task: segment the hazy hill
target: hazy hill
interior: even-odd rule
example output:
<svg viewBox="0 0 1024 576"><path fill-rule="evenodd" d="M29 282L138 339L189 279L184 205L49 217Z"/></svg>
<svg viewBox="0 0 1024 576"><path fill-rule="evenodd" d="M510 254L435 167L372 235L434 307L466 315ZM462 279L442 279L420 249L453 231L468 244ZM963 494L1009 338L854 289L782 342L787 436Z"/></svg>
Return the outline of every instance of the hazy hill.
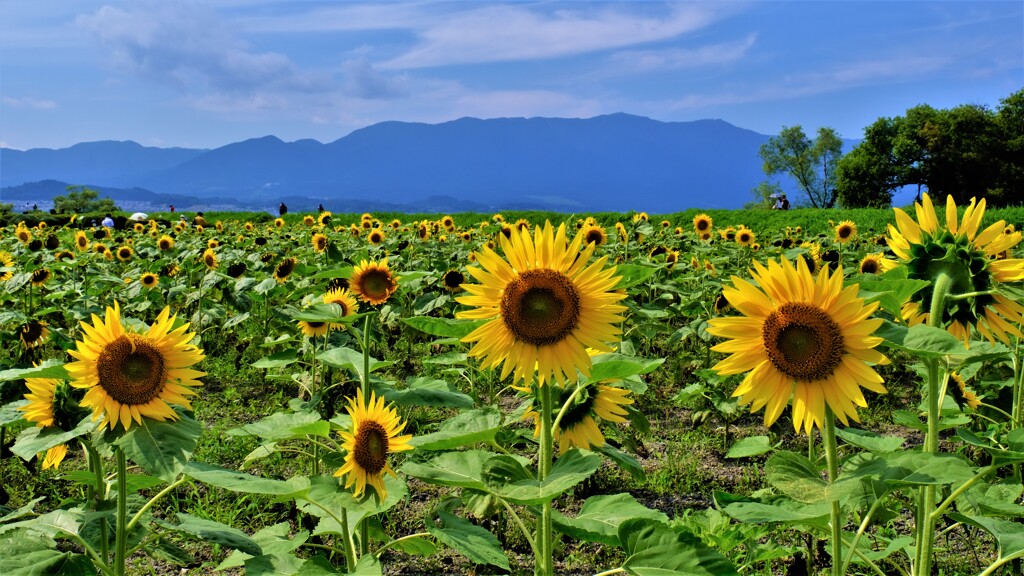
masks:
<svg viewBox="0 0 1024 576"><path fill-rule="evenodd" d="M101 186L140 187L153 192L197 197L206 203L272 206L280 199L323 202L328 209L339 210L339 205L429 206L443 198L456 208L462 205L497 209L530 208L571 211L632 210L667 212L691 207L736 208L751 200L751 189L764 179L757 148L770 137L717 120L663 122L626 114L615 114L586 119L533 118L463 119L437 124L386 122L363 128L326 145L310 139L286 143L271 135L207 150L145 148L132 142L94 142L59 150L0 150L0 185L9 186L47 179Z"/></svg>

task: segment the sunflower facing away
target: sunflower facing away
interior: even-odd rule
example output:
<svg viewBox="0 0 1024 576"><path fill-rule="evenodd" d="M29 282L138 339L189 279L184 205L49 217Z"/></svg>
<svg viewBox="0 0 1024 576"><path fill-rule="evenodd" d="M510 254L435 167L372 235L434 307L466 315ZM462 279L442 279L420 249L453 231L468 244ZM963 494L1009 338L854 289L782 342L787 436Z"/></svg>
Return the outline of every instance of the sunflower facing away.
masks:
<svg viewBox="0 0 1024 576"><path fill-rule="evenodd" d="M557 428L553 429L553 439L558 441L560 454L565 454L570 448L590 449L604 446L605 439L598 425L597 418L612 422L620 423L626 421L627 412L623 406L635 403L629 396L630 391L625 389L598 383L587 383L582 393L578 395L574 405L565 412ZM535 423L534 437L539 437L541 432L541 424L538 412L531 407L523 413L523 420L533 418ZM561 398L556 401L556 405L562 406L571 396L573 392L572 386L561 389Z"/></svg>
<svg viewBox="0 0 1024 576"><path fill-rule="evenodd" d="M25 381L30 393L24 395L29 404L18 408L24 415L25 420L35 423L38 428L42 428L58 426L55 411L57 391L60 381L56 379L46 378L26 378ZM40 453L40 458L43 462L43 469L57 468L66 456L67 452L67 444L59 444L48 449L45 454Z"/></svg>
<svg viewBox="0 0 1024 576"><path fill-rule="evenodd" d="M108 307L104 319L92 315L93 324L81 323L85 336L69 354L77 360L66 365L73 387L87 389L81 405L92 409L94 420L102 417L101 425L106 424L112 431L119 421L126 432L134 422L141 424L143 417L164 421L179 419L171 404L192 409L188 396L195 395L194 387L203 386L199 379L206 373L189 368L204 359L203 351L188 343L196 335L187 332L188 324L172 329L176 316L170 316L170 308L166 307L146 332L142 333L126 330L121 321L119 304L115 302L113 307Z"/></svg>
<svg viewBox="0 0 1024 576"><path fill-rule="evenodd" d="M51 279L52 275L50 271L46 268L38 268L31 273L31 284L35 287L42 287Z"/></svg>
<svg viewBox="0 0 1024 576"><path fill-rule="evenodd" d="M282 260L275 268L273 276L278 283L284 283L293 272L296 265L296 259L292 257L289 257Z"/></svg>
<svg viewBox="0 0 1024 576"><path fill-rule="evenodd" d="M462 286L470 295L457 298L458 302L474 308L457 313L458 318L490 320L462 339L475 344L468 355L481 358L482 367L488 369L503 365L501 379L514 373L514 381L531 380L535 371L540 385L551 379L563 384L568 380L575 380L577 370L588 376L592 365L587 347L604 352L612 351L607 343L617 341L620 333L619 324L626 308L619 303L627 294L613 290L620 280L613 267L605 268L607 255L586 266L597 245L592 243L581 249L584 236L579 232L571 242L567 239L565 223L556 230L549 222L536 228L533 236L527 228L514 234L511 239L498 236L506 260L487 247L475 254L481 267L471 266L467 271L481 284L466 284Z"/></svg>
<svg viewBox="0 0 1024 576"><path fill-rule="evenodd" d="M47 322L44 321L32 320L21 326L18 331L19 339L25 349L30 349L40 345L44 342L50 333Z"/></svg>
<svg viewBox="0 0 1024 576"><path fill-rule="evenodd" d="M384 473L397 477L387 460L389 454L413 449L409 443L411 435L400 435L405 426L393 407L385 407L384 398L377 398L373 391L367 403L360 389L355 399L350 398L346 409L352 421L350 430L339 432L343 440L342 447L347 452L344 465L334 472L335 477L345 476L345 487L355 486L354 494L357 498L363 495L367 485L372 486L381 501L386 500L387 492L384 483Z"/></svg>
<svg viewBox="0 0 1024 576"><path fill-rule="evenodd" d="M952 196L947 196L944 227L939 222L929 194L922 194L922 201L915 204L917 222L899 208L895 209L897 226L889 225L888 245L906 266L909 278L927 280L934 284L916 293L902 309L902 315L910 326L927 321L935 279L943 272L951 279L950 295L978 293L974 296L947 302L940 325L966 343L970 340L970 328L974 327L989 341L996 339L1008 344L1010 335L1024 337L1018 326L1024 322L1024 306L997 292L999 283L1018 283L1024 281L1024 259L998 258L1000 254L1007 252L1023 240L1020 233L1004 234L1005 221L999 221L978 232L985 208L985 199L977 203L973 198L965 210L961 221L957 221L957 208Z"/></svg>
<svg viewBox="0 0 1024 576"><path fill-rule="evenodd" d="M398 288L397 278L392 273L388 266L387 257L379 262L369 261L364 260L354 267L349 283L350 290L363 301L373 305L380 305L387 301Z"/></svg>
<svg viewBox="0 0 1024 576"><path fill-rule="evenodd" d="M801 258L795 266L783 257L764 266L755 261L751 275L759 287L736 276L732 277L732 286L723 287L723 294L742 316L711 319L710 334L729 339L711 348L732 355L713 366L716 371L723 375L748 373L732 395L755 411L765 408L764 422L767 427L776 421L792 397L794 428L810 434L812 427L823 428L827 406L846 425L849 418L859 422L855 407L867 407L861 387L877 393L886 393L882 379L870 365L888 363L885 356L873 349L883 340L871 334L883 323L881 319L870 318L879 303L866 304L857 296L858 286L843 288L842 272L831 274L826 267L814 278Z"/></svg>

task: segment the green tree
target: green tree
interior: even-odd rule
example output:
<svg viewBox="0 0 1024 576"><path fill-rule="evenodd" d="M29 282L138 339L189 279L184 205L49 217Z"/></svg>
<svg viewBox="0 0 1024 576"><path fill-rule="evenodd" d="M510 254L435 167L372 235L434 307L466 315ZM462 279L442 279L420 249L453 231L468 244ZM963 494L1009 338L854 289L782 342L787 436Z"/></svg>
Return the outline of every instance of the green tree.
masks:
<svg viewBox="0 0 1024 576"><path fill-rule="evenodd" d="M99 198L98 192L82 186L68 186L66 195L53 197L54 209L58 213L112 212L118 209L113 200L109 198Z"/></svg>
<svg viewBox="0 0 1024 576"><path fill-rule="evenodd" d="M755 187L751 191L754 198L751 202L744 204L743 208L746 210L769 209L774 206L774 196L782 193L782 188L778 183L765 181L760 183Z"/></svg>
<svg viewBox="0 0 1024 576"><path fill-rule="evenodd" d="M881 118L865 129L865 139L841 159L837 166L837 178L836 187L839 204L845 208L884 207L891 205L893 193L910 181L908 173L913 163L896 159L897 149L895 144L903 122L903 118Z"/></svg>
<svg viewBox="0 0 1024 576"><path fill-rule="evenodd" d="M796 180L802 192L806 195L812 206L824 208L832 207L836 201L836 167L842 155L842 141L833 129L826 127L819 128L816 138L812 140L807 137L800 125L784 127L778 136L770 138L760 149L759 154L762 160L765 173L770 176L781 173L789 174Z"/></svg>

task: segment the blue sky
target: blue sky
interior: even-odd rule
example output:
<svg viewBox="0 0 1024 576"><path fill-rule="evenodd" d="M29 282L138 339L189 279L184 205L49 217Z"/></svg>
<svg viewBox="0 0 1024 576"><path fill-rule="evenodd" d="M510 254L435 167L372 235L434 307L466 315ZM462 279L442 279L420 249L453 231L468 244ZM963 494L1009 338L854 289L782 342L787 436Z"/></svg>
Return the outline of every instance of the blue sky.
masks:
<svg viewBox="0 0 1024 576"><path fill-rule="evenodd" d="M389 120L435 123L463 117L581 117L624 111L668 122L716 118L768 135L798 123L809 133L828 125L847 138L860 138L864 128L880 117L902 115L906 109L923 102L942 109L964 104L998 105L1000 99L1024 87L1024 2L943 1L659 2L353 2L246 0L180 1L6 0L0 4L0 146L61 148L87 140L134 140L146 146L211 148L271 133L287 141L309 137L327 143L363 126Z"/></svg>

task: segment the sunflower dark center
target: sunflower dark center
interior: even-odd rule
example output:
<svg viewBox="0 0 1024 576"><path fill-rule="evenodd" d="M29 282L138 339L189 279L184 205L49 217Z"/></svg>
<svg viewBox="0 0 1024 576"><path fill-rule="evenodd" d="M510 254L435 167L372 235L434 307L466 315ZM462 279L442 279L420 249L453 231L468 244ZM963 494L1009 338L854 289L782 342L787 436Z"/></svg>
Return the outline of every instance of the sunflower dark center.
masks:
<svg viewBox="0 0 1024 576"><path fill-rule="evenodd" d="M135 334L127 334L119 337L105 346L97 360L99 384L112 399L124 405L138 405L145 404L157 397L163 389L166 376L165 362L162 353L142 336Z"/></svg>
<svg viewBox="0 0 1024 576"><path fill-rule="evenodd" d="M376 298L386 298L389 294L392 288L392 280L389 272L381 269L371 269L362 275L359 283L361 292L369 297Z"/></svg>
<svg viewBox="0 0 1024 576"><path fill-rule="evenodd" d="M877 274L879 270L877 261L873 259L869 259L864 261L861 265L860 272L866 274Z"/></svg>
<svg viewBox="0 0 1024 576"><path fill-rule="evenodd" d="M777 370L798 381L811 381L823 379L832 374L841 362L844 342L840 327L827 313L816 306L805 303L789 302L776 309L766 318L762 328L763 343L770 361Z"/></svg>
<svg viewBox="0 0 1024 576"><path fill-rule="evenodd" d="M565 274L548 269L525 271L506 286L500 305L502 318L507 328L519 340L538 346L554 344L564 340L575 328L580 316L580 298L575 286Z"/></svg>
<svg viewBox="0 0 1024 576"><path fill-rule="evenodd" d="M362 421L355 437L353 455L357 464L371 474L378 474L384 469L389 451L389 445L387 431L378 421Z"/></svg>
<svg viewBox="0 0 1024 576"><path fill-rule="evenodd" d="M604 242L604 234L600 230L592 229L586 232L585 241L587 244L594 243L599 246Z"/></svg>
<svg viewBox="0 0 1024 576"><path fill-rule="evenodd" d="M445 274L443 278L443 282L445 286L452 289L457 288L463 283L464 283L465 279L462 273L457 271L450 271Z"/></svg>
<svg viewBox="0 0 1024 576"><path fill-rule="evenodd" d="M44 325L39 322L32 321L22 327L21 331L23 340L29 342L33 342L39 339L43 335Z"/></svg>
<svg viewBox="0 0 1024 576"><path fill-rule="evenodd" d="M837 232L838 237L841 239L846 239L852 236L853 231L852 227L848 226L840 226Z"/></svg>

